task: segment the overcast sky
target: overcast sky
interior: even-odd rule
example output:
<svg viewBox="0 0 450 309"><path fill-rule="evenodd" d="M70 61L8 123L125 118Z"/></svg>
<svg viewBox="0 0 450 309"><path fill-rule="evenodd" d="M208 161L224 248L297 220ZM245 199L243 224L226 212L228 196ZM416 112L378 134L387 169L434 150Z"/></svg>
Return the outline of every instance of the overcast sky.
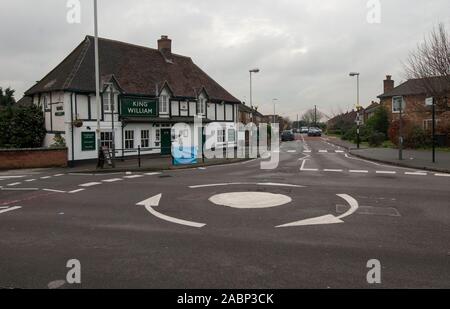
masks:
<svg viewBox="0 0 450 309"><path fill-rule="evenodd" d="M254 105L258 105L263 114L273 113L272 99L277 98L277 112L295 119L296 115L316 105L328 115L353 108L356 100L356 81L348 76L349 71L361 72L361 105L367 105L382 92L382 81L386 74L392 74L397 84L404 79L402 63L410 52L437 23L442 22L450 29L450 0L381 0L381 24L368 24L368 0L166 0L162 1L144 0L99 0L99 36L155 48L157 39L164 33L173 39L173 52L192 57L197 64L235 96L243 101L249 102L249 69L257 67L262 71L254 76ZM0 87L14 87L17 91L17 100L31 86L53 68L89 34L93 34L93 0L81 0L81 24L71 24L67 22L67 0L0 0Z"/></svg>

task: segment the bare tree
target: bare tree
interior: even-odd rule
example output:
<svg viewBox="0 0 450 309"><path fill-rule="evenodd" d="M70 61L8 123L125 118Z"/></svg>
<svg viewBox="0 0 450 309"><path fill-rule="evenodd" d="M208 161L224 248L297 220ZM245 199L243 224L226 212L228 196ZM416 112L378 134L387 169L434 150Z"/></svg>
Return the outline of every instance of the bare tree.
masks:
<svg viewBox="0 0 450 309"><path fill-rule="evenodd" d="M447 108L447 100L450 89L450 37L443 23L441 23L431 31L431 33L425 38L423 42L418 45L417 49L410 54L405 66L406 75L408 79L415 79L419 80L417 85L424 94L435 97L439 106L443 108Z"/></svg>
<svg viewBox="0 0 450 309"><path fill-rule="evenodd" d="M318 110L313 109L309 109L303 114L301 120L305 122L309 125L313 124L317 122L318 123L324 118L324 114Z"/></svg>

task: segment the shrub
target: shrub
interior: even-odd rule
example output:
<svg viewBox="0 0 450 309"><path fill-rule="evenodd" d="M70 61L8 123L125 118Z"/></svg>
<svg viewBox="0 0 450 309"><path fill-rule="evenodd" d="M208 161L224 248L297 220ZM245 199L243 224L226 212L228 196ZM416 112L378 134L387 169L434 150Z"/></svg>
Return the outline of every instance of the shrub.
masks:
<svg viewBox="0 0 450 309"><path fill-rule="evenodd" d="M413 126L415 127L410 128L405 132L404 145L405 148L423 148L431 146L432 142L431 143L431 138L422 128L418 126Z"/></svg>
<svg viewBox="0 0 450 309"><path fill-rule="evenodd" d="M380 147L383 143L385 140L385 133L375 132L371 134L368 139L369 145L369 146L374 147Z"/></svg>

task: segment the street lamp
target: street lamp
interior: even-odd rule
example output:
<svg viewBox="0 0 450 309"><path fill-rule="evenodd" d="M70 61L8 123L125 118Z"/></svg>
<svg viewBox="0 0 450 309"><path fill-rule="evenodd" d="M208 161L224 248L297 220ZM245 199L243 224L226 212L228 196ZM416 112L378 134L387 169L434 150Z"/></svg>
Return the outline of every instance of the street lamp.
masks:
<svg viewBox="0 0 450 309"><path fill-rule="evenodd" d="M276 109L275 105L276 103L274 102L279 100L277 98L273 98L275 99L272 99L273 105L273 123L277 122L276 121L275 119L276 115Z"/></svg>
<svg viewBox="0 0 450 309"><path fill-rule="evenodd" d="M97 0L94 0L94 30L95 38L94 36L95 64L95 73L96 95L97 119L97 137L98 159L98 164L100 167L101 147L101 136L100 115L101 111L100 88L99 65L98 39L98 23L97 4Z"/></svg>
<svg viewBox="0 0 450 309"><path fill-rule="evenodd" d="M258 73L261 71L257 68L251 70L249 70L250 76L250 107L253 108L252 93L252 73Z"/></svg>
<svg viewBox="0 0 450 309"><path fill-rule="evenodd" d="M360 102L359 95L360 97L359 91L360 93L359 86L359 79L360 73L354 72L352 72L348 75L351 77L357 77L357 103L356 107L357 111L357 147L359 150L360 146L360 106Z"/></svg>

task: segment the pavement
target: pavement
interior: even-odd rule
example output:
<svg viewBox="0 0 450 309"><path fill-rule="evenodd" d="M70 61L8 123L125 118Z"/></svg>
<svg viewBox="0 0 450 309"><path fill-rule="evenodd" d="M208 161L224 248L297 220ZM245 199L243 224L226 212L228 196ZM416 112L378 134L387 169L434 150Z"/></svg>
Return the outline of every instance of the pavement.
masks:
<svg viewBox="0 0 450 309"><path fill-rule="evenodd" d="M357 149L356 145L350 142L341 140L341 139L334 137L324 137L329 142L349 150L349 153L360 158L366 159L383 163L412 168L439 172L450 173L450 152L440 151L436 151L436 162L432 163L432 152L429 150L417 150L407 149L403 150L403 160L399 160L399 153L398 149L386 148L373 148L361 147L361 149Z"/></svg>
<svg viewBox="0 0 450 309"><path fill-rule="evenodd" d="M96 174L49 170L22 171L0 176L0 287L13 288L218 288L450 288L450 210L450 175L382 164L361 159L324 139L304 137L297 141L282 143L280 151L272 154L272 158L280 156L277 169L260 169L266 158L231 164L189 169L147 172ZM80 262L81 284L69 284L66 279L68 273L67 262L74 259ZM374 260L381 264L381 284L370 284L367 280L369 262Z"/></svg>

